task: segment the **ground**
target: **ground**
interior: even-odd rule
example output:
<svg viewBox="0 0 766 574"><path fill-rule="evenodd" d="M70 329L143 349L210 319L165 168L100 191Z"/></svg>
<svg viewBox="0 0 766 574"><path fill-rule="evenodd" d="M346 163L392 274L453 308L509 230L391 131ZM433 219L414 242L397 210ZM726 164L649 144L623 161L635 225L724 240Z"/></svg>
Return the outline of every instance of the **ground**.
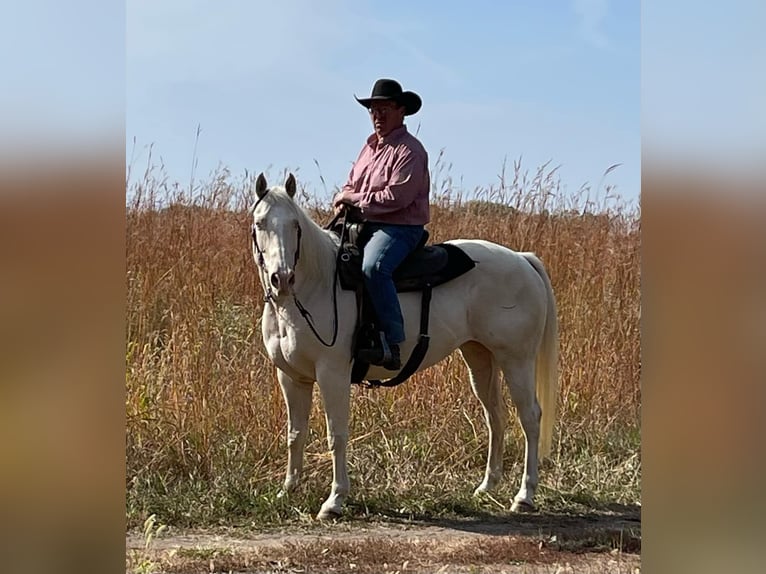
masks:
<svg viewBox="0 0 766 574"><path fill-rule="evenodd" d="M144 532L129 532L126 539L126 571L141 574L160 572L184 574L210 572L259 574L284 573L374 573L379 574L472 573L502 574L574 573L595 574L640 572L641 527L640 508L620 506L608 511L574 514L530 514L491 518L432 521L388 518L380 522L345 521L329 524L308 522L281 529L259 530L238 528L181 531L172 528L162 532L147 545Z"/></svg>

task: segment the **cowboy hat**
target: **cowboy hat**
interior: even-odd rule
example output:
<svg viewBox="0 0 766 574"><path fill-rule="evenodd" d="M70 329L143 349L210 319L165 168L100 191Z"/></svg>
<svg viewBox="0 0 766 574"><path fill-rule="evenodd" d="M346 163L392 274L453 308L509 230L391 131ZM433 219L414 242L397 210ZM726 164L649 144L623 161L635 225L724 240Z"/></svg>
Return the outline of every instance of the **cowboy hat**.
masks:
<svg viewBox="0 0 766 574"><path fill-rule="evenodd" d="M375 82L370 97L361 99L354 96L357 101L363 106L369 108L373 101L381 101L388 100L393 101L405 108L405 115L410 115L414 114L420 109L422 102L420 96L413 92L409 91L402 91L402 87L397 81L390 79L380 79Z"/></svg>

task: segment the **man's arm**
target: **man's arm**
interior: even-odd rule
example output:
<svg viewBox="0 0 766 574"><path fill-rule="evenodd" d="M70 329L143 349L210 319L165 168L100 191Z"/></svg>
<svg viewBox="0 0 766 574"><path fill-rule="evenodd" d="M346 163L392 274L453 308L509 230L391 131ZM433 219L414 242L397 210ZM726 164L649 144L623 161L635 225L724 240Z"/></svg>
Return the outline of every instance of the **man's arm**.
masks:
<svg viewBox="0 0 766 574"><path fill-rule="evenodd" d="M366 144L360 152L357 159L352 166L346 182L333 199L333 205L337 210L342 204L357 205L362 196L361 192L357 191L354 180L354 175L357 168L364 160L366 148Z"/></svg>
<svg viewBox="0 0 766 574"><path fill-rule="evenodd" d="M428 189L423 190L426 180L425 175L428 169L427 158L421 154L413 152L410 148L404 148L394 163L389 183L380 191L363 193L358 205L366 217L373 217L377 215L391 213L405 208L415 201L418 196L423 193L428 193Z"/></svg>

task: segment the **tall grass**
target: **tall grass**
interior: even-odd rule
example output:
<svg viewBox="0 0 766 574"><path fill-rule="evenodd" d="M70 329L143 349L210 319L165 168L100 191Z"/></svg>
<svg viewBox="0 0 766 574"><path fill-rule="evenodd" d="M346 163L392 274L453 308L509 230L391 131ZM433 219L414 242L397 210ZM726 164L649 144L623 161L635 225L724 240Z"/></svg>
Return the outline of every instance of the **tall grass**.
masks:
<svg viewBox="0 0 766 574"><path fill-rule="evenodd" d="M273 368L263 352L259 322L263 301L249 245L250 177L234 182L224 168L190 190L168 184L161 169L149 168L138 182L127 181L127 315L126 319L127 513L129 524L138 525L153 513L168 524L261 524L301 518L317 509L332 480L321 406L315 394L304 486L288 500L275 498L284 474L286 415ZM433 243L456 237L489 239L520 251L535 251L548 269L558 301L561 340L559 417L551 460L542 466L539 500L544 507L568 509L614 503L637 503L640 498L640 213L609 195L594 203L585 187L576 195L562 193L555 169L544 166L530 174L515 162L507 178L505 165L496 185L465 194L443 175L438 162L434 174L431 232ZM373 391L353 388L349 457L352 482L351 512L433 515L504 510L517 489L524 452L520 427L513 416L507 432L506 480L495 498L475 500L470 495L483 476L487 437L480 405L470 391L466 368L455 354L397 388ZM320 223L330 216L316 196L302 189L301 200Z"/></svg>

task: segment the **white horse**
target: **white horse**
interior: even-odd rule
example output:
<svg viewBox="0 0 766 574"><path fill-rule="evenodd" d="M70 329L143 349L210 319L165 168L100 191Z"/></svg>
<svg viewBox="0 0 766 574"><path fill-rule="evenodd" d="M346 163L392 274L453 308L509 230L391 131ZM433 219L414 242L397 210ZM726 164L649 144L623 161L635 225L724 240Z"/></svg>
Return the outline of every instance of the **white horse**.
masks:
<svg viewBox="0 0 766 574"><path fill-rule="evenodd" d="M287 433L288 459L283 494L295 487L301 475L314 382L318 384L325 410L328 443L333 463L332 490L316 517L322 519L339 516L349 492L346 453L349 431L352 339L356 320L355 294L335 286L335 265L338 243L336 235L318 226L293 200L297 184L291 173L283 186L269 187L262 173L256 180L256 201L253 207L253 253L266 296L262 320L262 335L269 358L275 364L289 419ZM485 240L452 240L476 262L476 266L465 274L432 290L430 345L419 369L428 368L458 349L469 369L472 388L483 407L489 431L488 455L485 476L475 493L491 491L501 479L506 412L499 375L502 370L525 435L525 465L521 486L510 509L514 511L534 510L533 498L538 484L538 461L550 453L557 398L558 327L554 295L547 272L534 253L518 253ZM421 295L417 292L399 294L407 339L401 345L402 359L407 360L417 338L420 314ZM367 376L372 379L388 378L394 373L372 366Z"/></svg>

